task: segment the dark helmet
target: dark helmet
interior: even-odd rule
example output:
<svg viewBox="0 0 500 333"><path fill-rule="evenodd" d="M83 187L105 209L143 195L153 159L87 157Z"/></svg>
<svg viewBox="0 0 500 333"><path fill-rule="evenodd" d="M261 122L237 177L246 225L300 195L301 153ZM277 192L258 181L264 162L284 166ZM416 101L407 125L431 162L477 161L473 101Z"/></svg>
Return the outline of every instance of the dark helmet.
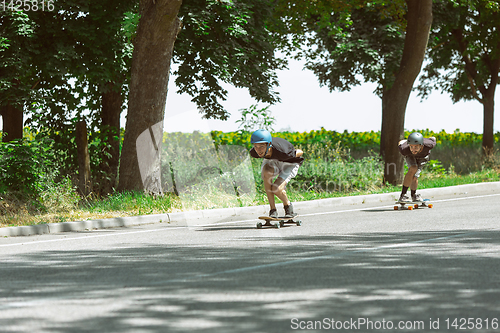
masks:
<svg viewBox="0 0 500 333"><path fill-rule="evenodd" d="M268 143L268 144L272 142L272 137L269 131L262 129L258 129L260 130L256 130L251 136L251 142L252 144L257 143Z"/></svg>
<svg viewBox="0 0 500 333"><path fill-rule="evenodd" d="M422 145L423 143L423 139L424 139L422 134L418 132L413 132L408 136L407 143L413 145Z"/></svg>

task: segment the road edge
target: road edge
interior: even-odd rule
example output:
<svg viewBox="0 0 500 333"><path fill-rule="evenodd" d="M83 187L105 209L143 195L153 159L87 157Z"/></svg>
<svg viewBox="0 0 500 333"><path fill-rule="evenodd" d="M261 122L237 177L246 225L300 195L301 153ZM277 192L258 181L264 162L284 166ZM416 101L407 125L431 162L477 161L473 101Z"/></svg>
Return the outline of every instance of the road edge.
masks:
<svg viewBox="0 0 500 333"><path fill-rule="evenodd" d="M192 219L211 218L228 218L235 216L246 214L257 215L262 215L266 214L269 208L266 204L261 206L215 209L137 216L67 222L44 224L28 226L6 227L0 229L0 237L10 237L39 235L43 234L82 231L121 227L129 227L148 224L160 223L185 222ZM307 209L317 207L334 206L359 205L370 203L393 203L399 196L400 192L390 192L392 193L374 194L322 199L293 203L295 209ZM500 182L483 182L485 183L468 184L437 188L423 189L419 189L419 192L423 197L431 199L438 197L468 194L483 194L500 193Z"/></svg>

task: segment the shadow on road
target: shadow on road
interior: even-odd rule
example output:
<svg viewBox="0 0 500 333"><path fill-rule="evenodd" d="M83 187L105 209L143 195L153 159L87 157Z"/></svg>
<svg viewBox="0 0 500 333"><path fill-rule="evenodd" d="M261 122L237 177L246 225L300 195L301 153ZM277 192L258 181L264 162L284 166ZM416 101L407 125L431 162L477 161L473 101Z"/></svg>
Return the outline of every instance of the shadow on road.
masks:
<svg viewBox="0 0 500 333"><path fill-rule="evenodd" d="M279 332L292 332L293 318L304 321L322 321L326 318L342 321L361 318L390 321L423 322L425 329L411 331L429 332L429 319L440 319L440 330L447 332L445 318L500 318L500 236L498 231L480 231L454 230L445 232L382 233L280 238L250 236L242 240L240 246L191 246L153 245L118 248L102 251L56 251L16 256L1 264L0 279L0 326L3 332L13 332L26 327L39 332ZM360 332L385 331L367 328L355 330ZM478 331L488 332L484 326Z"/></svg>

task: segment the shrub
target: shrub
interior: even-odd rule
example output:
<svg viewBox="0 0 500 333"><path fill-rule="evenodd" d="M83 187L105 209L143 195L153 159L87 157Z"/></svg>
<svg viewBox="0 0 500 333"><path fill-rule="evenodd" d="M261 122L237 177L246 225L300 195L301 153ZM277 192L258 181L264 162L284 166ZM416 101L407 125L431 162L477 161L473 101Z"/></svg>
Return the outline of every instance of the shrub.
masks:
<svg viewBox="0 0 500 333"><path fill-rule="evenodd" d="M49 140L30 141L26 139L22 139L9 142L0 143L0 162L1 166L0 173L0 193L4 193L7 191L19 192L29 195L38 196L53 180L57 173L57 169L54 163L54 156L52 148L52 142Z"/></svg>

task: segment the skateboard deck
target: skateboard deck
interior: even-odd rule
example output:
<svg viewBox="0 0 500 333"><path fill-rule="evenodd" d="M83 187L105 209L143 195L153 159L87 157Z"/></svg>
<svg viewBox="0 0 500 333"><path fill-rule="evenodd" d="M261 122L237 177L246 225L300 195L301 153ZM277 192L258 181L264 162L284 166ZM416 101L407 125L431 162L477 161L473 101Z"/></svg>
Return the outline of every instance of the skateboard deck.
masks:
<svg viewBox="0 0 500 333"><path fill-rule="evenodd" d="M271 227L278 228L278 229L282 227L286 224L290 224L292 223L298 226L302 226L302 221L294 219L299 216L298 215L292 218L288 217L282 217L274 218L267 216L260 216L259 219L262 220L266 220L265 224L264 225L261 221L257 223L257 228L260 229L264 227Z"/></svg>
<svg viewBox="0 0 500 333"><path fill-rule="evenodd" d="M404 209L407 208L407 210L411 210L416 209L420 207L424 207L433 208L433 204L431 203L430 199L425 199L422 201L406 202L396 201L396 204L399 204L399 206L395 205L394 210ZM408 205L408 207L404 206Z"/></svg>

